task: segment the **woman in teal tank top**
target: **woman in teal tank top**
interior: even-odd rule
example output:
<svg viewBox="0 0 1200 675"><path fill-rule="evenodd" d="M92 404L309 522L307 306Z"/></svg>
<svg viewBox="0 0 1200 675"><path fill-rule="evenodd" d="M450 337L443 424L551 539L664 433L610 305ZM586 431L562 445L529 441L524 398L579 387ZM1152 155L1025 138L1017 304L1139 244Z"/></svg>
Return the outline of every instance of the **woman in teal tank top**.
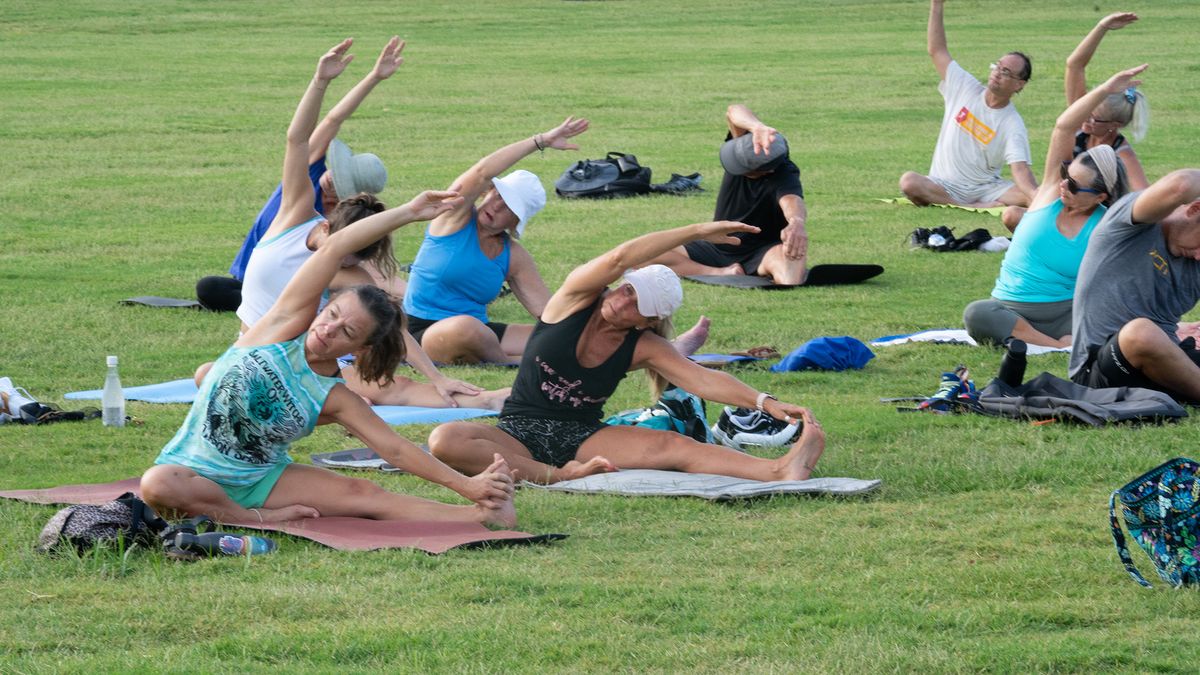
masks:
<svg viewBox="0 0 1200 675"><path fill-rule="evenodd" d="M142 476L141 491L146 501L164 513L204 514L221 521L282 521L321 516L353 516L370 518L480 522L508 527L515 524L511 472L499 456L475 477L463 476L398 435L338 378L338 357L353 352L361 377L386 384L405 353L398 329L404 314L388 293L372 285L355 286L335 295L318 315L318 302L345 258L408 222L428 220L463 204L455 192L424 192L405 205L367 217L333 234L301 267L268 312L214 363L182 428L163 450L155 465ZM321 468L290 463L288 444L310 433L317 424L338 423L393 465L452 489L475 504L453 505L388 492L370 481L350 478ZM307 170L307 140L318 115L323 89L346 67L351 40L345 40L324 55L290 125L284 167L285 179L302 180ZM312 209L296 199L292 208Z"/></svg>
<svg viewBox="0 0 1200 675"><path fill-rule="evenodd" d="M1073 157L1075 130L1108 95L1138 84L1133 78L1147 67L1142 66L1118 73L1071 104L1057 119L1047 151L1044 177L1026 215L1014 232L1013 242L1002 262L1001 272L991 298L973 302L964 309L963 320L968 333L978 342L1000 344L1010 336L1030 344L1051 347L1068 347L1071 343L1072 298L1079 266L1089 238L1106 207L1129 190L1124 165L1110 146L1100 145Z"/></svg>

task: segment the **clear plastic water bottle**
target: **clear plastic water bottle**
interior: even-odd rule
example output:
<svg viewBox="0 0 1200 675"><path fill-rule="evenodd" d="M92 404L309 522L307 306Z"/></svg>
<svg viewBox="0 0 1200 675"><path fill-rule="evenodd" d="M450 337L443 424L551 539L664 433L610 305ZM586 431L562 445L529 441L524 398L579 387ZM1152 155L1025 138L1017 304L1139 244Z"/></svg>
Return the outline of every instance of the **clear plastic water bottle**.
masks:
<svg viewBox="0 0 1200 675"><path fill-rule="evenodd" d="M105 426L121 427L125 426L125 402L117 368L118 364L118 356L109 355L107 359L107 373L105 383L102 392L102 421Z"/></svg>
<svg viewBox="0 0 1200 675"><path fill-rule="evenodd" d="M200 534L181 532L175 536L174 545L178 548L201 556L212 557L224 555L229 556L245 556L266 554L275 551L277 546L273 540L263 537L248 535L236 535L219 532L211 532Z"/></svg>

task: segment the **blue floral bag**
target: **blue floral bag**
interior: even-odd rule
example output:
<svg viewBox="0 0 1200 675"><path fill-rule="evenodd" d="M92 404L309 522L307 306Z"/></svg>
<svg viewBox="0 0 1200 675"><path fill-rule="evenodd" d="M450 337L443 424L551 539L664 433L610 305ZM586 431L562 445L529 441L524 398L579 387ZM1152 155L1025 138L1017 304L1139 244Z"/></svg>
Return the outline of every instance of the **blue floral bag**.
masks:
<svg viewBox="0 0 1200 675"><path fill-rule="evenodd" d="M1161 579L1175 587L1200 584L1200 479L1200 464L1188 458L1175 458L1140 476L1112 494L1110 501L1110 523L1119 558L1132 578L1145 587L1152 586L1135 568L1126 544L1116 512L1116 503L1120 501L1125 524L1133 539L1147 552Z"/></svg>

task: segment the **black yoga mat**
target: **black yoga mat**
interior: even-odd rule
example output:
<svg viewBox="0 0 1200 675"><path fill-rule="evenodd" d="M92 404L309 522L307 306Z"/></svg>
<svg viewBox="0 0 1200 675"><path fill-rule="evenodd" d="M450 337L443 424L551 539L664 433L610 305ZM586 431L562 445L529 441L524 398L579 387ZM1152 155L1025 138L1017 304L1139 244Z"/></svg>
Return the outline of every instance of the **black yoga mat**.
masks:
<svg viewBox="0 0 1200 675"><path fill-rule="evenodd" d="M882 274L884 270L883 266L868 264L822 264L811 268L804 284L798 285L777 284L768 277L745 275L699 275L685 276L686 279L700 283L738 288L758 288L772 290L795 288L803 286L818 286L856 284Z"/></svg>

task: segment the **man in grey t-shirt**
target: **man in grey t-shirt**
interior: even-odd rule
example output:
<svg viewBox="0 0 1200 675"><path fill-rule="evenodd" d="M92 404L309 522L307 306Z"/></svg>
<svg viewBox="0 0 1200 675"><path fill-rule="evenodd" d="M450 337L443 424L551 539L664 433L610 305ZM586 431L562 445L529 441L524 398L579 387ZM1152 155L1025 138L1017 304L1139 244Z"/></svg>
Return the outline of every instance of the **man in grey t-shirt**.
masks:
<svg viewBox="0 0 1200 675"><path fill-rule="evenodd" d="M1114 204L1095 228L1079 271L1074 299L1073 342L1069 372L1075 382L1091 387L1137 386L1163 391L1182 401L1200 402L1200 354L1194 342L1200 337L1200 322L1180 322L1181 317L1200 301L1200 169L1175 171L1143 191L1130 194Z"/></svg>

